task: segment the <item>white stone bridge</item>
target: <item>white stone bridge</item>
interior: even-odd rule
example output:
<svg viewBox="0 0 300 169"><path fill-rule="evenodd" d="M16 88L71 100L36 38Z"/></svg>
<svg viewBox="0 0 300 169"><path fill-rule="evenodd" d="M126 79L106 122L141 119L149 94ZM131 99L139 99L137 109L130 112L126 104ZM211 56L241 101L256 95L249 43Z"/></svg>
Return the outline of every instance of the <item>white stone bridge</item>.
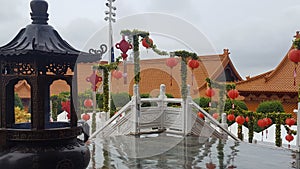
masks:
<svg viewBox="0 0 300 169"><path fill-rule="evenodd" d="M192 135L208 137L225 138L229 136L236 140L240 140L228 130L226 119L226 114L222 114L222 124L216 120L207 112L193 101L189 92L190 87L188 85L188 94L186 99L178 98L167 98L165 94L165 85L160 85L160 95L156 98L140 98L139 93L138 85L134 85L134 94L131 100L112 117L104 123L103 127L99 128L96 132L92 134L90 138L115 136L120 135L137 135L153 133L167 133L179 135ZM205 117L205 121L197 116L197 112L202 112ZM151 107L141 107L142 103L150 103ZM170 106L173 102L177 106Z"/></svg>

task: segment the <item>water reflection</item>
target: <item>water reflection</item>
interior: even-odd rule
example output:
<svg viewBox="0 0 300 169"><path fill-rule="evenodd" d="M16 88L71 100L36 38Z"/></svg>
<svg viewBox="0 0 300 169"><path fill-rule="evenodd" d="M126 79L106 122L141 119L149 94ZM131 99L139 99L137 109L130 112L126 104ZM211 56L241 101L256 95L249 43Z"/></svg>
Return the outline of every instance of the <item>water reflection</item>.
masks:
<svg viewBox="0 0 300 169"><path fill-rule="evenodd" d="M232 169L236 168L247 169L259 168L270 169L279 168L284 169L297 168L297 164L299 157L299 153L293 152L289 150L240 142L236 142L232 140L224 140L213 138L196 137L192 136L184 137L176 137L168 135L163 135L161 136L150 136L139 138L132 136L118 136L101 139L97 138L90 146L92 157L89 167L90 169L107 168L126 169L137 168L159 168L163 169L170 168L184 168L207 169L213 169L217 168L222 169Z"/></svg>

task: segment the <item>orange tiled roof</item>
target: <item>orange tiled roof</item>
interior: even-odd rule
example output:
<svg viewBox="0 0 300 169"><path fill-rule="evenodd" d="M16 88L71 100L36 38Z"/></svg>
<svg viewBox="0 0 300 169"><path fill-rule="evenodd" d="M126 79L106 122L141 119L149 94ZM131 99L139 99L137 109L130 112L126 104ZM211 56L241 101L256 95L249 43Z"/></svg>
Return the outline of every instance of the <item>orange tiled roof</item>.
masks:
<svg viewBox="0 0 300 169"><path fill-rule="evenodd" d="M215 80L216 79L224 72L224 68L227 66L229 66L235 76L237 77L238 81L242 81L243 80L233 64L229 56L230 53L228 49L223 49L224 54L217 55L199 56L199 57L201 61L205 66L207 70L208 74L205 76ZM200 85L199 90L206 88L206 83L205 81Z"/></svg>
<svg viewBox="0 0 300 169"><path fill-rule="evenodd" d="M180 97L181 74L180 73L180 63L172 69L173 83L172 87L170 84L171 78L170 76L171 70L165 63L167 58L161 58L159 59L147 59L140 61L141 73L141 83L140 85L142 93L151 93L158 89L160 84L164 83L166 87L168 93L172 93L176 97ZM233 65L229 57L229 53L228 49L224 49L224 53L222 54L199 56L200 62L199 68L193 70L194 78L192 81L192 70L188 68L187 83L191 85L193 83L191 87L191 93L194 97L198 97L201 92L198 88L202 86L204 90L206 87L206 83L205 79L208 77L212 79L218 78L224 71L224 68L229 66L232 71L239 80L243 80L240 76ZM127 63L127 83L124 83L124 79L122 78L118 80L113 77L111 81L112 85L111 89L113 93L118 92L125 92L132 93L133 80L134 76L134 67L132 63ZM86 90L90 89L90 83L86 81L86 77L91 74L91 67L98 63L87 63L85 64L79 64L77 74L78 72L78 87L79 93L83 92ZM61 85L53 85L53 89L50 90L56 91L54 88L59 88L59 91L64 90L69 90L68 86L61 83L58 83ZM124 71L124 64L119 64L119 70Z"/></svg>
<svg viewBox="0 0 300 169"><path fill-rule="evenodd" d="M265 73L255 76L251 78L247 78L246 80L238 82L236 84L237 89L242 92L293 92L297 92L298 90L298 85L294 85L294 78L293 74L295 66L295 64L288 59L288 54L286 54L282 61L280 63L275 69ZM300 77L299 79L300 72L300 68L297 69L298 78L296 78L296 84L300 84Z"/></svg>

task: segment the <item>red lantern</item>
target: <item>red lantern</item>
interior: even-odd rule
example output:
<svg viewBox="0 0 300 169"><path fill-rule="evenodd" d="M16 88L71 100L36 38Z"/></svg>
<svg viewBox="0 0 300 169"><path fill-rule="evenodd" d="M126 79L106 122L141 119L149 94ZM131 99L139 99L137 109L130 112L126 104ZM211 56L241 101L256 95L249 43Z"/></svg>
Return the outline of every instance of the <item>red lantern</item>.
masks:
<svg viewBox="0 0 300 169"><path fill-rule="evenodd" d="M219 118L219 114L218 113L214 113L213 116L213 118L218 119Z"/></svg>
<svg viewBox="0 0 300 169"><path fill-rule="evenodd" d="M211 88L207 88L206 93L205 91L206 96L211 97L215 95L215 91Z"/></svg>
<svg viewBox="0 0 300 169"><path fill-rule="evenodd" d="M262 128L264 128L266 125L265 121L263 119L259 119L257 122L258 126Z"/></svg>
<svg viewBox="0 0 300 169"><path fill-rule="evenodd" d="M296 49L291 49L288 54L288 57L291 61L296 63L300 62L300 50Z"/></svg>
<svg viewBox="0 0 300 169"><path fill-rule="evenodd" d="M293 118L287 118L285 121L286 124L290 126L294 125L296 122L297 121Z"/></svg>
<svg viewBox="0 0 300 169"><path fill-rule="evenodd" d="M92 107L93 106L93 102L92 99L85 99L84 102L84 106L88 108Z"/></svg>
<svg viewBox="0 0 300 169"><path fill-rule="evenodd" d="M263 118L264 122L265 122L265 126L268 126L272 124L272 122L271 118Z"/></svg>
<svg viewBox="0 0 300 169"><path fill-rule="evenodd" d="M178 64L178 60L176 58L172 57L168 58L166 61L166 65L171 68L171 75L170 76L171 80L171 84L170 84L172 87L172 68L176 66Z"/></svg>
<svg viewBox="0 0 300 169"><path fill-rule="evenodd" d="M198 60L196 60L192 59L188 61L188 65L192 70L198 68L199 66L200 65Z"/></svg>
<svg viewBox="0 0 300 169"><path fill-rule="evenodd" d="M289 134L287 135L286 135L285 139L289 142L290 142L294 139L293 135Z"/></svg>
<svg viewBox="0 0 300 169"><path fill-rule="evenodd" d="M293 62L295 63L294 71L293 75L294 73L294 85L295 87L296 83L297 69L296 71L298 62L300 62L300 50L296 49L291 49L288 54L288 58Z"/></svg>
<svg viewBox="0 0 300 169"><path fill-rule="evenodd" d="M143 46L148 49L149 48L152 46L153 46L153 40L151 38L147 37L145 37L144 39L143 37L142 44Z"/></svg>
<svg viewBox="0 0 300 169"><path fill-rule="evenodd" d="M248 124L249 121L249 119L248 115L245 119L245 120Z"/></svg>
<svg viewBox="0 0 300 169"><path fill-rule="evenodd" d="M86 113L83 115L82 114L82 119L86 121L88 121L90 119L90 115Z"/></svg>
<svg viewBox="0 0 300 169"><path fill-rule="evenodd" d="M132 49L132 45L126 41L124 36L122 36L122 40L114 46L116 47L116 48L121 50L123 52L121 56L122 56L123 60L124 60L126 59L128 55L126 54L129 49Z"/></svg>
<svg viewBox="0 0 300 169"><path fill-rule="evenodd" d="M245 122L245 118L244 117L239 115L240 116L235 117L237 118L235 119L238 124L241 125Z"/></svg>
<svg viewBox="0 0 300 169"><path fill-rule="evenodd" d="M205 117L203 113L202 112L198 112L197 114L199 118L204 119Z"/></svg>
<svg viewBox="0 0 300 169"><path fill-rule="evenodd" d="M70 118L70 102L68 99L67 101L61 102L62 110L68 112L67 116L69 120Z"/></svg>
<svg viewBox="0 0 300 169"><path fill-rule="evenodd" d="M119 79L123 77L123 73L122 72L118 70L114 70L112 73L112 76L117 79Z"/></svg>
<svg viewBox="0 0 300 169"><path fill-rule="evenodd" d="M178 60L176 58L172 57L168 58L166 61L166 65L171 68L175 67L178 63Z"/></svg>
<svg viewBox="0 0 300 169"><path fill-rule="evenodd" d="M188 61L188 65L192 70L192 86L193 84L193 78L194 76L193 71L194 69L199 67L199 61L197 60L191 59Z"/></svg>
<svg viewBox="0 0 300 169"><path fill-rule="evenodd" d="M232 122L233 120L234 122L235 118L234 114L231 114L227 115L227 117L228 121Z"/></svg>
<svg viewBox="0 0 300 169"><path fill-rule="evenodd" d="M210 162L211 163L206 163L206 168L209 169L215 169L216 167L216 165L214 163Z"/></svg>
<svg viewBox="0 0 300 169"><path fill-rule="evenodd" d="M239 94L238 90L234 89L232 89L227 92L229 93L227 93L229 98L234 99L238 97L239 95Z"/></svg>

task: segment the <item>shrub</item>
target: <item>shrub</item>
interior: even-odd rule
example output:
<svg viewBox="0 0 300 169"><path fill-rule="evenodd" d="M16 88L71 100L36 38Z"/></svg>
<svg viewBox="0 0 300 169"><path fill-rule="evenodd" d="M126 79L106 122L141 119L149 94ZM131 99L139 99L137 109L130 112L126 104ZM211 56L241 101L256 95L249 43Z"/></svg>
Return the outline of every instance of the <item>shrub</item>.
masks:
<svg viewBox="0 0 300 169"><path fill-rule="evenodd" d="M263 102L262 102L259 104L257 109L256 112L266 113L277 112L284 112L284 110L281 102L279 101L265 101Z"/></svg>
<svg viewBox="0 0 300 169"><path fill-rule="evenodd" d="M233 101L229 99L228 98L225 102L224 111L227 111L232 109L232 101L234 104L236 109L238 107L244 110L248 110L248 109L244 101L238 100L233 100Z"/></svg>
<svg viewBox="0 0 300 169"><path fill-rule="evenodd" d="M209 107L209 102L212 100L210 98L204 97L200 97L192 100L196 103L200 106L200 107L205 108Z"/></svg>
<svg viewBox="0 0 300 169"><path fill-rule="evenodd" d="M125 106L131 99L130 95L127 93L115 93L117 94L112 94L112 102L114 106L114 107L119 108Z"/></svg>
<svg viewBox="0 0 300 169"><path fill-rule="evenodd" d="M31 114L24 110L23 111L20 107L16 107L14 108L15 114L15 123L21 123L30 122L31 116Z"/></svg>

